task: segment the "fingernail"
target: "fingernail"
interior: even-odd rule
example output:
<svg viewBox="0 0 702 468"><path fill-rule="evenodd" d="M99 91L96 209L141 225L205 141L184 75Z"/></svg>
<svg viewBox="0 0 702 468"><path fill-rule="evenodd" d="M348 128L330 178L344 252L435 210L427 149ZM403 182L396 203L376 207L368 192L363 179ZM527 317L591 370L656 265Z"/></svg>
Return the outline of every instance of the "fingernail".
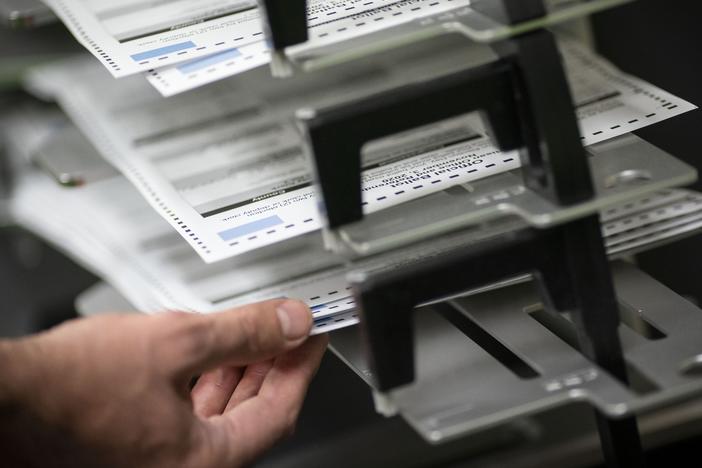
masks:
<svg viewBox="0 0 702 468"><path fill-rule="evenodd" d="M302 303L298 301L287 300L277 308L277 312L284 336L289 340L297 340L309 335L312 321L310 309Z"/></svg>

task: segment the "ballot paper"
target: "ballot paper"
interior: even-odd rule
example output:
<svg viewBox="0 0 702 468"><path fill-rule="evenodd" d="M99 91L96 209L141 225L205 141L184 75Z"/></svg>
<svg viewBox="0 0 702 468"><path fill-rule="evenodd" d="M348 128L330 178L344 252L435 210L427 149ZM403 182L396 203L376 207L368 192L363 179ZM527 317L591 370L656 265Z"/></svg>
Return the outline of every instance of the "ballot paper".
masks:
<svg viewBox="0 0 702 468"><path fill-rule="evenodd" d="M326 278L313 274L318 270L329 270L338 267L338 260L323 250L320 236L301 237L286 245L257 252L213 265L206 264L162 218L158 216L124 177L117 175L76 188L64 188L42 171L25 169L18 177L11 208L16 220L68 253L79 262L114 286L140 310L149 313L171 310L207 313L262 300L283 297L303 298L315 311L315 319L319 321L319 332L328 331L331 314L349 313L352 305L342 304L340 300L349 296L343 276L337 273ZM46 132L64 133L66 142L81 137L68 126L56 126L56 121L44 121ZM33 157L37 151L60 153L64 149L56 147L42 148L39 142L30 149L17 142L13 149L23 150L27 159ZM93 154L76 156L81 159L100 156L93 149ZM9 128L21 131L21 125L11 124ZM36 123L26 121L34 129L42 129ZM72 147L86 148L81 143L73 142ZM308 278L297 278L307 272Z"/></svg>
<svg viewBox="0 0 702 468"><path fill-rule="evenodd" d="M335 264L320 272L301 275L290 267L304 270L310 263L303 257L270 246L268 255L234 259L213 265L205 264L167 224L157 216L126 180L119 176L77 188L62 188L44 174L33 171L20 176L11 207L16 219L22 224L53 243L112 285L142 312L151 313L173 310L208 313L260 300L284 297L302 297L312 307L314 319L314 334L323 333L358 323L358 316L345 279L345 269ZM603 217L603 229L611 255L613 244L624 254L634 248L679 237L702 229L702 195L684 191L663 191L645 199L612 208ZM323 251L311 252L315 248L321 248L321 239L315 237L310 243L301 242L296 246L304 251L304 255L325 255ZM289 278L271 288L264 285L287 276ZM397 268L401 259L383 259Z"/></svg>
<svg viewBox="0 0 702 468"><path fill-rule="evenodd" d="M256 0L45 0L82 44L117 78L151 69L154 80L154 69L170 66L171 73L166 73L166 79L194 81L198 74L223 77L242 72L268 62L270 56L262 26ZM308 0L308 15L310 41L304 47L314 47L348 39L469 4L468 0Z"/></svg>
<svg viewBox="0 0 702 468"><path fill-rule="evenodd" d="M308 42L302 45L291 47L292 51L306 51L372 33L419 19L469 5L471 0L387 0L383 1L373 0L314 0L308 2L308 28L310 36ZM238 74L269 63L270 55L267 43L261 35L246 38L240 33L240 40L244 45L177 65L150 69L147 78L164 96L170 96L208 84L218 80ZM258 18L252 20L260 27Z"/></svg>
<svg viewBox="0 0 702 468"><path fill-rule="evenodd" d="M237 293L242 290L256 289L255 281L260 280L262 285L281 276L280 268L307 260L300 257L281 260L263 257L236 262L222 262L215 266L205 264L144 202L125 179L117 178L78 188L62 188L44 174L32 173L21 178L11 207L16 219L22 224L61 248L86 267L109 282L143 313L156 313L169 310L207 313L257 301ZM345 299L352 304L337 308L336 301L316 304L308 300L315 313L317 333L328 331L328 323L331 319L330 311L349 312L353 307L352 301ZM263 296L261 300L282 297L301 297L314 294L315 287L287 288L282 283L277 289L285 290L286 294ZM121 202L109 204L110 210L105 210L106 196ZM296 252L285 252L275 249L277 254L295 256ZM308 242L298 246L304 248L312 243ZM287 272L290 277L295 277L288 267ZM231 298L217 294L232 294ZM41 213L36 209L42 207Z"/></svg>
<svg viewBox="0 0 702 468"><path fill-rule="evenodd" d="M315 324L313 333L322 333L357 323L358 317L346 278L347 270L340 260L324 250L320 234L314 233L213 264L206 264L190 247L146 202L133 186L121 175L109 176L76 188L64 188L42 172L25 167L18 177L11 208L16 220L66 252L76 260L111 284L143 313L155 313L168 310L209 313L257 301L283 297L302 298L312 308ZM667 190L609 209L602 214L603 233L609 254L626 254L659 243L669 241L702 229L702 195L682 190ZM37 154L60 155L70 148L86 153L75 155L80 160L99 159L99 155L73 126L54 112L23 113L4 127L11 150L30 162ZM353 267L368 271L402 267L421 259L467 245L472 235L453 234L420 249L410 249L362 260ZM26 146L23 136L30 133L41 135Z"/></svg>
<svg viewBox="0 0 702 468"><path fill-rule="evenodd" d="M83 46L87 49L117 78L145 71L158 66L164 66L207 55L230 48L234 42L234 30L261 35L258 23L258 14L255 0L45 0Z"/></svg>
<svg viewBox="0 0 702 468"><path fill-rule="evenodd" d="M289 115L302 102L323 102L331 91L346 95L363 86L355 78L348 89L343 82L325 88L291 90L292 98L278 91L278 100L255 94L240 80L226 81L165 100L141 80L103 81L104 72L88 63L71 62L36 71L30 80L31 88L53 95L101 153L133 183L156 211L166 219L207 262L214 262L319 230L321 225L311 171L304 154L302 140ZM365 212L369 213L520 166L517 154L504 154L497 150L475 115L450 120L400 134L370 147L364 155L363 198ZM693 105L651 85L617 71L611 64L568 42L562 49L575 100L584 145L594 144L694 109ZM376 80L393 82L381 74Z"/></svg>

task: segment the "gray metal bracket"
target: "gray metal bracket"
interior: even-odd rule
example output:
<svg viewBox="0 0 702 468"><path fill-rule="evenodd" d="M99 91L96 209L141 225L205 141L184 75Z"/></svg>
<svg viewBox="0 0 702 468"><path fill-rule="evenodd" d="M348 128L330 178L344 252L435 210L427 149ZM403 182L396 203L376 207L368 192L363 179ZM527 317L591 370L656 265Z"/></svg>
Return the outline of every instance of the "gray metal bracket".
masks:
<svg viewBox="0 0 702 468"><path fill-rule="evenodd" d="M587 148L595 189L595 197L587 202L570 206L559 206L524 186L523 179L517 171L500 174L460 186L465 190L459 190L450 195L444 192L425 197L407 207L391 208L365 216L364 220L337 230L327 232L328 245L334 250L350 258L362 257L386 251L511 215L520 218L528 225L541 228L546 228L590 215L671 187L683 186L696 180L697 174L693 168L641 139L630 134Z"/></svg>
<svg viewBox="0 0 702 468"><path fill-rule="evenodd" d="M316 45L314 41L287 48L284 53L292 66L292 71L297 70L307 72L334 66L400 47L414 44L433 38L450 34L460 35L471 41L488 44L532 31L556 25L628 3L634 0L546 0L548 12L546 16L514 25L503 24L482 13L473 5L459 7L357 37L330 44ZM476 4L489 4L492 0L475 0Z"/></svg>
<svg viewBox="0 0 702 468"><path fill-rule="evenodd" d="M428 442L439 443L549 409L578 402L588 402L613 419L643 413L702 394L702 311L628 263L616 263L613 270L622 318L620 335L633 386L625 386L588 360L572 346L568 317L545 315L537 294L531 282L452 301L449 305L503 346L530 372L521 372L505 365L439 315L434 305L417 311L417 383L385 395L385 407L396 409ZM365 363L356 331L348 328L332 335L332 347L335 353L369 384L372 377Z"/></svg>

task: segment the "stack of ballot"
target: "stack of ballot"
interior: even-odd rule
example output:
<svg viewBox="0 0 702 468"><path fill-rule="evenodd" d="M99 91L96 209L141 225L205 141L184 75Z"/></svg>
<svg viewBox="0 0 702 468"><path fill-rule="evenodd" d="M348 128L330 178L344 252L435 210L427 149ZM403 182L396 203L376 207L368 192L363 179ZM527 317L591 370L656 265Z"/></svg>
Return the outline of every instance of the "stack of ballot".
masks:
<svg viewBox="0 0 702 468"><path fill-rule="evenodd" d="M270 298L293 297L305 300L315 312L315 334L358 323L343 260L323 249L318 201L301 133L294 121L296 109L334 104L466 66L466 57L485 59L485 49L417 47L396 55L392 63L376 63L355 73L349 68L281 81L272 79L266 66L269 56L253 0L165 1L45 0L98 61L86 54L34 69L24 80L28 91L59 106L55 109L18 109L4 124L15 157L23 161L10 207L17 221L69 253L111 284L144 313L178 310L206 313ZM519 156L497 150L477 115L465 115L387 138L369 145L364 152L363 192L365 212L371 213L519 167ZM571 40L564 39L559 43L574 97L584 146L596 144L695 109L694 105L621 71ZM679 190L662 192L602 213L603 231L610 255L624 255L702 228L702 196ZM313 0L308 11L314 44L338 41L469 3L459 0L356 1ZM45 170L68 158L93 167L104 166L76 187L58 184ZM359 261L367 268L404 264L412 254L404 251ZM459 233L429 248L438 251L466 243ZM28 168L27 161L37 162L45 171Z"/></svg>

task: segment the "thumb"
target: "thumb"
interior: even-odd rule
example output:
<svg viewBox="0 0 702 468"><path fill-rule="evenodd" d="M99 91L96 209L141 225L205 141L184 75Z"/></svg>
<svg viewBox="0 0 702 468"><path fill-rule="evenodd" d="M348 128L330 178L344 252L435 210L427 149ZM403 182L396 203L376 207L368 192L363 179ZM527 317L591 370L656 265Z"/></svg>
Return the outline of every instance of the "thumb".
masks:
<svg viewBox="0 0 702 468"><path fill-rule="evenodd" d="M294 300L273 300L243 307L220 313L204 315L193 315L188 318L189 323L178 333L180 340L184 345L180 354L180 370L191 374L208 370L220 365L245 366L252 363L269 359L299 346L308 338L313 322L311 310L302 302Z"/></svg>

